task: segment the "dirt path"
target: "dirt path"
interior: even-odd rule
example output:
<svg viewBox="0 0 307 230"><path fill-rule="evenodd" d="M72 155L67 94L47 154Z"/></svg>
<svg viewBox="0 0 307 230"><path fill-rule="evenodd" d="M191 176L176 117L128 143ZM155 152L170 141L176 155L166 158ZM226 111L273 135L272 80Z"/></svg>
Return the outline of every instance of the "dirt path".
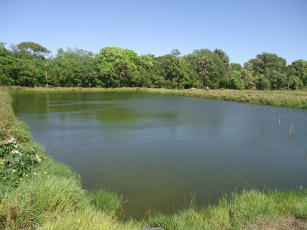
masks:
<svg viewBox="0 0 307 230"><path fill-rule="evenodd" d="M264 226L250 226L244 229L247 230L307 230L307 219L303 220L292 218L294 217L290 217L285 219L281 222L277 223L268 224Z"/></svg>

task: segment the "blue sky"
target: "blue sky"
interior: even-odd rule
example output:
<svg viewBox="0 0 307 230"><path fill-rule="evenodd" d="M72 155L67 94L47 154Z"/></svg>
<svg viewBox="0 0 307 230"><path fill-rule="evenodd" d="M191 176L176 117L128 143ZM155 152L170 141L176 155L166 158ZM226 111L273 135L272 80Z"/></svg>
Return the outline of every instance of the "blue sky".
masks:
<svg viewBox="0 0 307 230"><path fill-rule="evenodd" d="M107 1L91 0L78 1L52 0L0 0L1 4L0 23L0 41L16 44L23 41L32 41L42 44L54 52L59 48L76 47L98 52L100 48L107 46L118 46L124 48L132 49L140 54L151 53L155 55L162 55L168 53L175 48L179 49L184 55L196 49L205 48L213 49L220 48L227 52L233 62L243 63L264 51L276 53L287 59L288 63L298 59L307 59L307 0L259 0L255 1L241 0L189 0L185 1L163 0L148 1L144 0L111 0Z"/></svg>

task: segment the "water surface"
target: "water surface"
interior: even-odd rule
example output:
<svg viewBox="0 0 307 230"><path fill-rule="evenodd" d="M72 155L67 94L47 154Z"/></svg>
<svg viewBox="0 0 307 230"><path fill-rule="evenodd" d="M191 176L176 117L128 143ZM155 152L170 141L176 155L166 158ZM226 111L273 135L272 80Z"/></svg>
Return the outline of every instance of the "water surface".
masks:
<svg viewBox="0 0 307 230"><path fill-rule="evenodd" d="M157 212L171 213L187 205L193 195L200 206L215 203L223 195L246 187L262 189L294 189L300 186L307 187L307 110L302 110L191 98L153 94L131 93L103 93L99 92L81 93L28 93L13 94L13 107L19 118L28 124L35 140L43 145L50 156L68 165L81 176L83 186L90 190L105 188L121 193L128 202L125 209L127 215L137 217ZM295 130L294 136L288 137L291 125Z"/></svg>

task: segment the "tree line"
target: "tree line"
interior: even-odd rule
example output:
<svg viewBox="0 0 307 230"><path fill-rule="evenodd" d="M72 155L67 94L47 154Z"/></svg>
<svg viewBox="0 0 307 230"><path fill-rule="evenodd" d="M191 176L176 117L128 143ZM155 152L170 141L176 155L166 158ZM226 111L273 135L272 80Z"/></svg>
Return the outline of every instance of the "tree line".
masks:
<svg viewBox="0 0 307 230"><path fill-rule="evenodd" d="M184 88L197 88L214 89L218 88L241 89L298 89L307 87L307 60L297 60L288 65L285 59L273 53L262 53L242 65L236 63L230 63L229 56L221 49L210 50L206 49L196 50L187 55L180 56L180 51L176 49L165 55L157 57L151 54L139 55L132 50L115 47L104 47L97 54L81 49L58 49L57 54L52 57L49 50L42 45L32 42L23 42L16 45L12 45L8 48L4 43L0 43L0 85L9 86L15 85L32 87L37 86L70 87L127 87Z"/></svg>

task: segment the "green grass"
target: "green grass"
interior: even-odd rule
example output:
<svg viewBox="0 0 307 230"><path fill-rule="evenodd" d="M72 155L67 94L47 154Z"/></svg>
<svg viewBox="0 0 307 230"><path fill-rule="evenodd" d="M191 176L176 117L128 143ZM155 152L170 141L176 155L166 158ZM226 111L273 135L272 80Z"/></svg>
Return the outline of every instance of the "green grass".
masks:
<svg viewBox="0 0 307 230"><path fill-rule="evenodd" d="M37 229L42 230L99 230L142 230L143 224L139 222L131 221L133 220L122 222L113 218L113 217L102 212L96 211L91 210L93 209L86 208L75 212L69 213L63 218L58 218L55 220L46 222Z"/></svg>
<svg viewBox="0 0 307 230"><path fill-rule="evenodd" d="M51 159L44 154L44 149L33 141L26 125L16 119L10 104L11 100L7 92L0 90L0 123L1 127L0 146L6 143L14 141L16 145L13 150L18 150L23 157L28 151L33 152L39 156L41 160L34 165L30 164L26 174L16 174L18 171L12 168L15 165L7 164L0 167L0 174L9 172L13 177L12 181L0 176L0 229L36 229L41 226L44 229L73 229L72 226L76 226L75 229L95 229L91 227L95 220L99 222L96 229L136 229L141 224L131 222L123 223L119 222L115 214L120 208L122 203L120 197L113 193L102 191L92 194L81 188L79 176L74 173L66 166ZM0 162L9 161L11 156L4 156L4 158L0 158ZM26 165L26 161L21 160L22 165ZM75 225L70 223L75 221ZM76 221L79 219L83 221Z"/></svg>
<svg viewBox="0 0 307 230"><path fill-rule="evenodd" d="M14 122L13 123L14 119L12 108L11 105L11 99L9 95L5 91L1 91L0 89L0 141L8 138L9 131L8 133L8 131L11 127Z"/></svg>
<svg viewBox="0 0 307 230"><path fill-rule="evenodd" d="M104 190L105 189L102 189L90 194L91 199L91 203L100 211L110 213L114 213L114 215L120 213L121 210L124 202L123 201L122 197L112 192Z"/></svg>
<svg viewBox="0 0 307 230"><path fill-rule="evenodd" d="M209 99L219 100L232 101L255 104L259 104L303 109L307 109L307 90L297 90L299 91L292 90L266 91L260 90L234 90L226 89L212 90L190 89L186 89L180 90L176 89L150 88L73 88L49 88L39 87L35 88L17 87L9 87L13 91L32 92L64 92L62 93L69 92L134 92L153 93L166 94L180 96L188 96Z"/></svg>
<svg viewBox="0 0 307 230"><path fill-rule="evenodd" d="M272 229L279 229L280 223L290 217L294 219L299 224L307 229L307 188L286 192L278 191L262 192L254 190L247 190L239 194L235 193L228 197L222 198L217 205L204 208L194 206L171 215L155 215L141 221L125 220L120 219L121 209L124 203L121 197L105 190L101 190L95 193L90 193L81 188L79 176L74 173L66 166L46 156L43 148L34 142L26 126L15 118L10 104L11 100L7 92L0 90L0 144L13 140L16 142L18 150L23 154L30 150L39 155L41 160L30 168L27 174L20 174L14 183L4 183L4 179L0 177L0 230L18 229L63 230L69 229L118 230L141 230L146 222L153 226L162 227L166 230L188 230L215 229L219 230L244 229L252 229L250 225L259 230L272 225L278 227ZM169 91L149 89L149 92L170 93ZM136 90L147 91L148 89L119 89L131 92ZM183 95L185 91L170 91L175 94ZM11 170L9 165L0 170ZM295 229L290 224L287 229ZM5 159L0 158L0 163Z"/></svg>
<svg viewBox="0 0 307 230"><path fill-rule="evenodd" d="M302 190L287 192L273 191L265 193L254 190L245 191L240 194L233 194L229 199L225 198L220 201L218 205L199 210L195 208L184 210L171 216L159 215L154 216L149 219L149 223L153 226L161 226L166 230L181 230L188 229L192 230L207 229L243 229L247 226L255 225L256 226L263 226L274 223L279 223L285 218L290 216L295 217L304 223L307 217L307 190L301 189Z"/></svg>

